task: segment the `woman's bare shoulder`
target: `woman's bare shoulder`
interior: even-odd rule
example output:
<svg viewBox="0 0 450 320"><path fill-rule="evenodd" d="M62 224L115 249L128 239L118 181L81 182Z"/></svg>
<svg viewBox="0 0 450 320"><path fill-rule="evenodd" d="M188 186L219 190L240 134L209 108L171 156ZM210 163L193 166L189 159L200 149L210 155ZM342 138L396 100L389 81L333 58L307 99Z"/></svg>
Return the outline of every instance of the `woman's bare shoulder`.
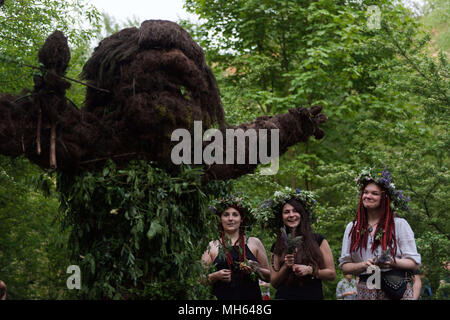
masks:
<svg viewBox="0 0 450 320"><path fill-rule="evenodd" d="M220 244L219 240L213 240L209 242L208 246L208 250L212 250L216 249L217 251L217 249L220 245Z"/></svg>
<svg viewBox="0 0 450 320"><path fill-rule="evenodd" d="M249 237L247 241L249 248L264 249L265 249L263 244L259 238L253 237Z"/></svg>

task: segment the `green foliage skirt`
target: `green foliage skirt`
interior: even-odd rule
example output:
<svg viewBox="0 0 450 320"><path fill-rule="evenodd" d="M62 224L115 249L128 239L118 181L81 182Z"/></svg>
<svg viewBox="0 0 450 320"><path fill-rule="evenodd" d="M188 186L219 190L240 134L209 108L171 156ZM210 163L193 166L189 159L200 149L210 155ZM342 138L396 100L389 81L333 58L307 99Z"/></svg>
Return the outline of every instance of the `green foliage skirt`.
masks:
<svg viewBox="0 0 450 320"><path fill-rule="evenodd" d="M202 271L200 263L201 255L217 231L217 221L208 208L211 199L220 195L222 190L226 190L224 182L214 182L202 187L200 180L202 173L200 169L183 168L179 175L173 176L151 163L143 161L132 162L124 169L120 169L111 161L104 166L103 170L95 173L87 171L74 176L58 175L58 188L61 194L61 207L64 217L63 227L70 228L70 246L72 254L72 263L81 267L81 284L80 297L84 299L204 299L209 297L209 287L201 285L198 281Z"/></svg>

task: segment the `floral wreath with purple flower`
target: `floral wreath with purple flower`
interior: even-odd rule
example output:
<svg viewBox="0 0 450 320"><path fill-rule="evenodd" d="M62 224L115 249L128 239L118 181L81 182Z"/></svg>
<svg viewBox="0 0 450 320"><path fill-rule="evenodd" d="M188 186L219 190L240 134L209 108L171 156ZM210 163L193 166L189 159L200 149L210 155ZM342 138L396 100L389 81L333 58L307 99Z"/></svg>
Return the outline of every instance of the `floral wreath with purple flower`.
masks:
<svg viewBox="0 0 450 320"><path fill-rule="evenodd" d="M402 190L397 190L391 176L389 171L385 168L383 171L375 169L376 168L365 167L358 176L355 180L360 190L366 186L369 182L373 182L382 187L385 191L389 193L391 200L391 208L395 211L409 211L408 204L411 198L405 196Z"/></svg>
<svg viewBox="0 0 450 320"><path fill-rule="evenodd" d="M272 227L278 228L277 221L277 216L281 211L284 205L291 199L296 199L302 203L305 210L311 218L314 213L317 206L317 202L315 198L316 197L314 192L301 190L297 188L293 189L289 187L285 187L284 189L275 192L271 198L266 200L262 203L257 211L256 217L258 221L262 224L267 226Z"/></svg>

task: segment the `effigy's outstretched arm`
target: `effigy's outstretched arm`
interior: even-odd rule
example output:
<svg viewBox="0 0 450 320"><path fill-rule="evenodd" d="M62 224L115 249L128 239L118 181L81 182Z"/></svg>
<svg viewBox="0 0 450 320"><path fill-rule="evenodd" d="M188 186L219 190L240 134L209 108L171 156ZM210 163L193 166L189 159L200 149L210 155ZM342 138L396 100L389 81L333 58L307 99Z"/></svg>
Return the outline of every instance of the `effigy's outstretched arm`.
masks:
<svg viewBox="0 0 450 320"><path fill-rule="evenodd" d="M261 146L267 146L267 151L265 156L278 156L274 152L278 151L278 155L285 153L289 147L300 142L306 142L312 136L319 140L324 136L324 132L318 127L328 119L322 112L322 107L318 106L314 106L309 109L301 107L290 109L288 113L284 114L279 114L271 117L267 116L257 118L254 122L246 124L242 124L236 127L230 128L234 130L241 129L245 132L249 129L253 129L257 134L257 143L248 137L245 140L245 149L239 149L237 141L234 141L233 155L228 157L232 160L230 164L226 164L225 159L223 164L214 163L206 168L203 180L205 182L212 180L225 180L237 178L245 174L253 173L260 162L260 157L258 156L258 163L252 163L250 155L256 151L261 156ZM245 158L244 164L239 164L238 161L239 154L245 150ZM272 133L274 129L278 129L278 137ZM278 150L270 147L277 143ZM231 151L224 146L224 153ZM261 131L263 129L267 132L267 136ZM255 148L256 143L259 149Z"/></svg>
<svg viewBox="0 0 450 320"><path fill-rule="evenodd" d="M81 160L87 157L88 153L95 149L95 140L88 137L100 137L101 122L91 114L84 112L69 104L63 98L53 94L40 102L41 95L34 92L18 95L0 94L0 154L14 158L23 155L31 161L44 169L57 169L63 171L73 171L77 169ZM58 106L54 109L48 109L49 103L55 103L50 106Z"/></svg>
<svg viewBox="0 0 450 320"><path fill-rule="evenodd" d="M22 155L25 149L25 143L24 139L26 130L25 125L26 119L24 118L24 114L27 104L23 103L16 103L21 97L7 94L0 94L0 154L7 156L14 157Z"/></svg>
<svg viewBox="0 0 450 320"><path fill-rule="evenodd" d="M23 155L32 162L45 169L56 169L69 170L78 166L78 162L90 151L94 139L88 137L99 136L100 123L95 117L80 110L66 98L65 93L70 86L64 75L70 59L70 51L67 43L67 39L60 31L55 31L47 40L39 52L39 61L43 67L33 67L41 71L34 76L34 90L18 95L0 94L0 154L12 157Z"/></svg>

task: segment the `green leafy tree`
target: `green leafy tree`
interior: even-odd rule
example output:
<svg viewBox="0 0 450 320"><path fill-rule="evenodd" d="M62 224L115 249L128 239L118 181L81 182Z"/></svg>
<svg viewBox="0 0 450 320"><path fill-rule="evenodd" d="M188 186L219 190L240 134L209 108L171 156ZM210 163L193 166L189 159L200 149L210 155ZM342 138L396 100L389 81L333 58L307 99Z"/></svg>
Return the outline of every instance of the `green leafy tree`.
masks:
<svg viewBox="0 0 450 320"><path fill-rule="evenodd" d="M47 37L56 29L62 31L68 39L70 47L87 49L87 45L98 27L99 14L96 9L79 0L64 1L44 0L22 0L18 1L6 0L4 4L0 9L0 54L1 59L0 64L0 85L3 92L16 93L24 88L32 87L32 77L33 69L27 67L19 68L24 63L31 65L37 65L37 53ZM77 74L82 70L76 68L85 57L78 51L71 60L69 68L69 77L74 70ZM93 27L87 28L83 25L84 21Z"/></svg>
<svg viewBox="0 0 450 320"><path fill-rule="evenodd" d="M8 284L8 299L59 299L71 296L66 287L66 268L70 265L67 247L68 232L61 232L58 216L58 196L55 191L55 179L42 174L40 169L21 158L13 160L0 156L1 183L0 192L0 230L3 236L0 246L0 278ZM46 37L56 29L63 31L68 38L72 49L72 57L68 77L77 78L89 50L89 41L94 34L98 18L98 12L81 1L22 0L18 1L6 0L0 8L0 93L16 93L23 89L32 87L31 76L37 70L24 65L37 66L36 56ZM70 99L79 105L83 100L85 87L74 82L69 94ZM82 20L91 24L92 28L82 28Z"/></svg>
<svg viewBox="0 0 450 320"><path fill-rule="evenodd" d="M65 297L67 292L65 285L65 269L69 264L67 252L68 233L61 233L57 218L58 202L54 192L54 181L44 175L40 177L36 175L37 169L32 166L24 159L11 160L3 157L0 160L0 231L2 235L2 240L0 244L0 278L8 285L8 299L59 299ZM48 194L42 193L45 188Z"/></svg>
<svg viewBox="0 0 450 320"><path fill-rule="evenodd" d="M269 115L299 105L322 105L329 119L325 126L325 139L296 146L280 158L280 170L274 177L246 176L235 183L235 189L245 189L257 202L268 197L277 187L286 185L319 192L321 206L314 225L315 231L324 234L330 243L335 261L340 255L342 238L346 224L353 220L358 200L357 190L353 180L361 168L367 165L387 166L398 181L398 186L412 196L411 211L406 217L415 231L420 251L424 256L424 264L434 270L448 255L445 246L434 248L438 254L433 256L423 244L428 242L425 232L429 231L436 236L447 238L450 230L445 210L448 197L445 191L448 185L448 136L447 132L449 99L448 64L444 53L434 58L430 52L430 37L420 24L417 16L396 1L207 1L186 0L187 9L198 14L206 22L190 28L198 41L207 48L207 57L218 77L228 121L234 123L245 121L257 115ZM368 28L368 5L377 5L381 13L380 28ZM336 281L323 284L326 299L335 299L335 287L341 275L339 268ZM260 231L266 247L270 247L275 239ZM445 16L445 11L435 10L431 14ZM431 271L433 280L439 277Z"/></svg>

